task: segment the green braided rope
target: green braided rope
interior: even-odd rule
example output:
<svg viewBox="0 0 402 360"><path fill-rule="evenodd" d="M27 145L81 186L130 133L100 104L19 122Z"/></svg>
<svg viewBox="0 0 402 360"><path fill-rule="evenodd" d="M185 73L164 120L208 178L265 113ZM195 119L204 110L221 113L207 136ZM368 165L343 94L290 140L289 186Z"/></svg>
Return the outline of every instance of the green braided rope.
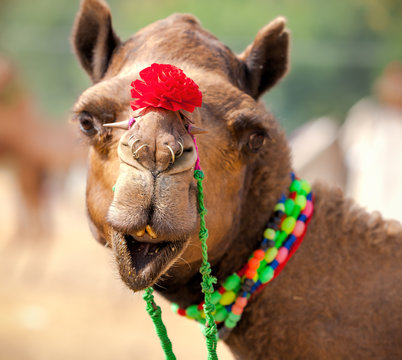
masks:
<svg viewBox="0 0 402 360"><path fill-rule="evenodd" d="M204 205L204 196L202 182L204 178L204 173L200 170L196 169L194 173L194 176L197 181L200 222L200 227L199 238L201 242L202 250L202 263L200 270L202 277L201 287L204 294L204 304L203 306L206 320L205 327L203 332L206 339L208 354L208 360L219 360L216 353L217 345L217 327L212 313L214 312L215 308L211 301L211 295L214 291L213 284L217 283L217 279L211 275L211 268L208 259L207 246L206 242L208 237L208 231L206 227L205 218L207 211Z"/></svg>
<svg viewBox="0 0 402 360"><path fill-rule="evenodd" d="M204 305L203 305L206 321L203 333L206 339L208 354L208 360L219 360L216 353L218 337L217 336L217 327L214 318L212 314L215 310L215 306L211 301L211 295L214 291L213 284L217 283L217 279L211 275L211 268L208 259L207 246L206 242L208 237L208 231L206 227L205 218L207 211L204 205L204 196L202 182L204 175L203 171L198 169L194 171L194 176L197 182L200 220L200 227L199 238L201 242L202 252L202 263L200 270L202 277L201 287L204 294ZM160 340L163 351L164 351L166 360L177 360L173 352L171 342L168 337L167 332L162 320L160 307L156 305L153 295L154 288L150 287L145 290L143 298L146 302L146 310L150 316L154 324L156 332Z"/></svg>
<svg viewBox="0 0 402 360"><path fill-rule="evenodd" d="M150 287L144 290L143 298L146 302L146 310L150 316L154 324L156 332L160 340L162 348L165 354L165 360L176 360L175 356L172 349L172 345L167 333L165 325L163 323L161 315L161 307L157 306L154 300L153 294L154 288Z"/></svg>

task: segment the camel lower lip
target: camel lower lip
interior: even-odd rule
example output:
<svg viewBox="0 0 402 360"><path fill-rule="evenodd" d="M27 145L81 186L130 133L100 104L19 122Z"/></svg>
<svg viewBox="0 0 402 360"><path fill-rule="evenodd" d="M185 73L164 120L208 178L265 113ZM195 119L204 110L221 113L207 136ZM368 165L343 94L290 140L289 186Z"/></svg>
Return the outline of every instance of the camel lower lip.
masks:
<svg viewBox="0 0 402 360"><path fill-rule="evenodd" d="M174 262L178 258L182 251L186 242L182 240L174 241L147 242L143 241L138 241L131 235L124 234L117 232L112 232L113 247L118 265L120 274L123 280L132 290L137 291L141 290L154 284L159 278Z"/></svg>

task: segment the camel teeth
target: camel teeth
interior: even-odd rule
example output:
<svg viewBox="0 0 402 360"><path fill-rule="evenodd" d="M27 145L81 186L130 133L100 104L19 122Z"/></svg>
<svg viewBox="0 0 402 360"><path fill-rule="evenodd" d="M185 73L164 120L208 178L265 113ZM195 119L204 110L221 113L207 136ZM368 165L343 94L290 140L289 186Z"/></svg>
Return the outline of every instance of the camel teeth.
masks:
<svg viewBox="0 0 402 360"><path fill-rule="evenodd" d="M150 225L147 225L146 227L146 231L152 239L156 239L157 237L157 235L153 230Z"/></svg>
<svg viewBox="0 0 402 360"><path fill-rule="evenodd" d="M145 234L145 229L144 229L137 231L135 234L136 236L141 237Z"/></svg>

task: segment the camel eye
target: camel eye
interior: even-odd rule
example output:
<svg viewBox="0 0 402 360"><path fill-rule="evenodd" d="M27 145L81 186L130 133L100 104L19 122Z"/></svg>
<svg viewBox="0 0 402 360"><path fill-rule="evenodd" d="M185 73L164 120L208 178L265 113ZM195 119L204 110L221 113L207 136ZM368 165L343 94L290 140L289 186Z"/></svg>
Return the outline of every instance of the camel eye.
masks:
<svg viewBox="0 0 402 360"><path fill-rule="evenodd" d="M260 132L254 132L256 133L252 133L249 137L248 144L247 142L248 147L251 151L256 152L265 144L266 135L264 133Z"/></svg>
<svg viewBox="0 0 402 360"><path fill-rule="evenodd" d="M90 136L94 135L97 131L95 128L94 124L94 120L90 114L84 112L79 115L80 129L84 134Z"/></svg>

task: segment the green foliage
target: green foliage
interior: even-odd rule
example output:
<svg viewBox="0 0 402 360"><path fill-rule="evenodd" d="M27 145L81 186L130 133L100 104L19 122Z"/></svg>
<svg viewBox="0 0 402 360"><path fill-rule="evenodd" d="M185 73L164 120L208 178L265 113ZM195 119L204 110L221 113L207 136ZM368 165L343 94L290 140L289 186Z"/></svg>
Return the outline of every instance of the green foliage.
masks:
<svg viewBox="0 0 402 360"><path fill-rule="evenodd" d="M341 0L330 2L315 0L296 1L292 0L277 1L273 0L170 0L127 1L119 0L108 0L113 14L113 23L118 34L124 39L140 28L158 19L165 17L174 12L187 12L195 14L206 28L217 36L237 53L241 52L253 39L258 30L278 15L286 16L292 34L291 55L291 70L286 79L263 98L285 127L289 130L313 117L329 114L337 116L342 119L349 107L358 99L370 94L373 82L385 65L393 60L402 60L402 2L398 0ZM0 2L0 50L15 59L20 66L24 82L34 92L44 108L55 115L66 114L77 96L90 83L76 62L70 49L69 38L74 17L79 5L78 1L45 0L4 1Z"/></svg>

